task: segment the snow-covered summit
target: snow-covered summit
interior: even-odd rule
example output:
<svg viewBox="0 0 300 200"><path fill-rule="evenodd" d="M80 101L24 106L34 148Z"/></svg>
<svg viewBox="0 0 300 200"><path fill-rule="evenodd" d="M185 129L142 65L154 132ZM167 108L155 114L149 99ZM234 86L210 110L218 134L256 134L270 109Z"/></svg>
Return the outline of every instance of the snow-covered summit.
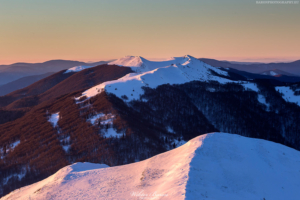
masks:
<svg viewBox="0 0 300 200"><path fill-rule="evenodd" d="M70 68L65 71L64 74L74 72L78 72L83 70L86 69L94 67L95 66L77 66Z"/></svg>
<svg viewBox="0 0 300 200"><path fill-rule="evenodd" d="M107 64L114 65L124 66L131 67L139 67L143 64L142 59L142 57L138 56L126 56L116 60L109 63Z"/></svg>
<svg viewBox="0 0 300 200"><path fill-rule="evenodd" d="M268 70L261 73L262 75L266 75L278 77L285 75L286 76L296 76L294 75L289 73L278 69L271 69L273 70Z"/></svg>
<svg viewBox="0 0 300 200"><path fill-rule="evenodd" d="M187 55L183 57L170 58L170 60L160 61L152 61L139 57L129 56L110 63L109 64L131 67L136 73L129 74L117 80L109 81L93 87L83 93L83 96L90 97L94 96L103 91L114 94L119 97L123 97L126 96L128 101L135 99L139 99L144 92L142 88L144 86L152 88L155 88L160 85L167 84L183 84L188 82L197 80L200 81L217 81L221 83L233 82L230 80L216 75L220 75L224 77L228 76L227 72L221 70L211 66L191 56Z"/></svg>
<svg viewBox="0 0 300 200"><path fill-rule="evenodd" d="M136 72L142 72L151 71L155 69L172 65L177 64L181 64L185 62L189 59L194 58L192 59L197 59L187 55L183 57L173 57L164 59L161 61L155 61L146 59L140 56L126 56L124 57L109 63L107 64L111 65L115 65L127 67L131 67L132 70Z"/></svg>
<svg viewBox="0 0 300 200"><path fill-rule="evenodd" d="M300 152L283 145L259 139L253 139L232 134L222 133L212 133L196 137L185 144L173 150L158 155L140 162L116 167L107 167L106 165L86 163L76 163L60 170L53 175L37 183L19 189L7 195L2 199L168 199L172 200L183 199L264 199L287 199L296 200L300 195L300 171Z"/></svg>

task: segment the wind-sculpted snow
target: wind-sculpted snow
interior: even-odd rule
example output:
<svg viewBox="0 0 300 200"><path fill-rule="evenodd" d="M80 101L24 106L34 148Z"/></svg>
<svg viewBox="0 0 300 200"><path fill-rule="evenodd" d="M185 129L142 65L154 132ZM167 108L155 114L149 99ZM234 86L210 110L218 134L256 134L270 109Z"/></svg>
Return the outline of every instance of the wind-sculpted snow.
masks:
<svg viewBox="0 0 300 200"><path fill-rule="evenodd" d="M203 62L191 56L173 58L170 60L158 62L150 61L140 57L126 57L108 64L112 64L128 66L138 73L129 74L117 80L105 82L99 85L93 87L83 93L83 96L90 97L94 96L103 91L114 94L119 97L129 101L136 99L137 101L144 92L143 87L155 88L160 85L167 84L182 84L193 81L216 81L225 84L233 81L219 76L228 77L227 72L218 69L206 64ZM216 73L218 75L214 75L212 72Z"/></svg>
<svg viewBox="0 0 300 200"><path fill-rule="evenodd" d="M116 167L108 167L102 164L82 163L77 163L63 168L53 175L39 182L14 191L2 199L165 199L169 200L186 199L250 199L289 199L293 200L298 198L300 194L300 171L300 152L285 146L264 140L247 138L238 135L223 133L212 133L196 137L185 144L175 149L140 162Z"/></svg>

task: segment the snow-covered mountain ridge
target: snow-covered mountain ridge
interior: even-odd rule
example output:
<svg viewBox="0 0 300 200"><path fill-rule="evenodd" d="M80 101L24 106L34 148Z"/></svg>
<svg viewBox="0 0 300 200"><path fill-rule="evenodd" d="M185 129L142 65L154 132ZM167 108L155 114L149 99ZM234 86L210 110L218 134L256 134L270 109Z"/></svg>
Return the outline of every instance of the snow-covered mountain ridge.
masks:
<svg viewBox="0 0 300 200"><path fill-rule="evenodd" d="M187 55L183 57L169 58L171 59L159 62L157 61L150 61L143 58L142 57L128 56L109 63L111 65L117 65L127 67L131 67L132 70L136 72L127 75L117 80L109 81L95 86L84 92L82 96L92 97L105 90L106 92L114 94L119 97L129 101L134 99L139 100L141 96L144 92L142 88L145 87L155 88L160 85L167 84L182 84L193 81L216 81L222 84L233 82L230 78L227 72L211 66L191 56ZM246 84L245 87L251 89L254 87Z"/></svg>
<svg viewBox="0 0 300 200"><path fill-rule="evenodd" d="M259 139L253 139L232 134L222 133L212 133L196 137L184 145L173 150L158 155L140 162L116 167L109 167L103 164L77 163L63 168L53 175L37 183L16 190L2 199L144 199L243 199L296 199L300 196L299 186L300 152L282 145Z"/></svg>

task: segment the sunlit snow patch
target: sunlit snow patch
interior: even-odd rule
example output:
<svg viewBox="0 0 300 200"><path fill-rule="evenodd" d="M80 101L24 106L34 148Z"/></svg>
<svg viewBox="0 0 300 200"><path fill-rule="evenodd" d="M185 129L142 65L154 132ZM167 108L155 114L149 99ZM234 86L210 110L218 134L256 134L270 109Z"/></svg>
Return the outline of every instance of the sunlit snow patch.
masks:
<svg viewBox="0 0 300 200"><path fill-rule="evenodd" d="M246 90L251 90L257 92L259 92L259 90L256 84L255 83L247 82L245 83L244 84L243 82L242 87L243 85Z"/></svg>
<svg viewBox="0 0 300 200"><path fill-rule="evenodd" d="M48 121L51 123L52 123L52 124L54 127L58 125L57 124L59 119L59 112L57 113L51 114L51 115Z"/></svg>
<svg viewBox="0 0 300 200"><path fill-rule="evenodd" d="M168 125L167 130L170 134L171 133L175 134L175 131L169 126Z"/></svg>
<svg viewBox="0 0 300 200"><path fill-rule="evenodd" d="M104 136L108 138L111 137L115 137L120 138L124 135L120 133L117 133L115 129L111 127L111 128L106 129L104 132Z"/></svg>
<svg viewBox="0 0 300 200"><path fill-rule="evenodd" d="M10 148L13 150L16 146L20 144L20 140L19 140L15 142L10 145Z"/></svg>
<svg viewBox="0 0 300 200"><path fill-rule="evenodd" d="M270 71L270 73L273 77L274 76L278 75L276 72L272 71Z"/></svg>
<svg viewBox="0 0 300 200"><path fill-rule="evenodd" d="M88 119L88 121L92 124L96 124L97 122L101 124L101 125L112 124L113 124L113 121L115 117L116 116L112 114L108 114L100 113L96 115L91 117L91 118Z"/></svg>
<svg viewBox="0 0 300 200"><path fill-rule="evenodd" d="M4 148L0 148L0 158L3 159L5 154L8 154L9 152L14 150L14 148L20 144L20 140L17 140L17 141L10 144L9 145L4 152Z"/></svg>
<svg viewBox="0 0 300 200"><path fill-rule="evenodd" d="M269 110L270 104L266 102L266 100L264 96L260 94L258 94L258 101L262 104L266 105L267 109L268 112Z"/></svg>
<svg viewBox="0 0 300 200"><path fill-rule="evenodd" d="M291 102L296 104L300 106L300 94L299 96L294 94L294 92L290 87L284 86L279 86L281 87L276 87L276 91L277 90L281 93L283 94L283 98L288 102Z"/></svg>
<svg viewBox="0 0 300 200"><path fill-rule="evenodd" d="M71 145L69 145L70 140L70 136L67 136L69 137L60 140L61 145L65 152L68 152L70 148Z"/></svg>
<svg viewBox="0 0 300 200"><path fill-rule="evenodd" d="M64 74L74 72L78 72L83 70L86 69L94 67L95 66L77 66L70 68L64 72Z"/></svg>
<svg viewBox="0 0 300 200"><path fill-rule="evenodd" d="M3 179L3 185L6 185L10 179L14 177L18 179L20 181L26 174L26 170L25 169L21 169L23 170L19 173L15 173Z"/></svg>

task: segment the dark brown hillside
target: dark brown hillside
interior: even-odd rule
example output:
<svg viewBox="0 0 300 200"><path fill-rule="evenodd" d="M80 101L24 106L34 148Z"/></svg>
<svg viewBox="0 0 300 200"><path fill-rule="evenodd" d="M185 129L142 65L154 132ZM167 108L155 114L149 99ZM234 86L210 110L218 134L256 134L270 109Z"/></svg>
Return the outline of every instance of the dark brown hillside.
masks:
<svg viewBox="0 0 300 200"><path fill-rule="evenodd" d="M145 120L141 120L141 114L132 110L118 98L103 93L80 104L76 104L74 97L83 91L79 91L62 96L58 98L49 100L36 106L19 119L0 125L0 157L0 187L4 189L2 195L22 186L38 181L54 173L61 168L71 163L78 162L88 162L105 163L109 165L115 165L134 162L136 160L141 160L165 151L164 142L160 137L160 133L166 132L163 128L152 125ZM122 135L122 139L110 138L106 139L102 134L109 127L101 125L94 126L87 121L87 118L100 112L105 113L110 113L116 116L113 123L113 127ZM52 124L48 121L50 115L59 112L59 117L58 126L54 128ZM14 175L22 172L26 170L26 176L21 180L14 178L10 178L8 184L3 184L4 180ZM21 141L13 150L6 151L15 141ZM64 145L70 145L70 149L66 152L63 148ZM152 138L148 142L144 141L147 138Z"/></svg>
<svg viewBox="0 0 300 200"><path fill-rule="evenodd" d="M0 108L0 124L3 124L7 122L12 121L23 116L29 109L30 108L14 109L6 109Z"/></svg>
<svg viewBox="0 0 300 200"><path fill-rule="evenodd" d="M40 95L40 101L43 101L78 90L87 89L103 82L109 81L110 80L114 80L122 77L129 73L133 72L130 68L124 67L120 67L115 65L111 65L103 64L105 65L101 65L78 72L56 85L55 86L44 93Z"/></svg>
<svg viewBox="0 0 300 200"><path fill-rule="evenodd" d="M26 107L31 107L46 100L53 98L79 90L86 89L103 82L120 78L129 73L133 71L129 68L125 67L121 67L114 65L106 65L106 64L91 68L75 73L70 73L64 74L64 71L59 72L51 76L41 80L23 89L14 92L4 96L0 98L0 107L7 106L8 109L12 109Z"/></svg>
<svg viewBox="0 0 300 200"><path fill-rule="evenodd" d="M71 93L60 98L43 103L35 107L24 116L12 122L0 125L0 146L2 159L0 159L0 178L2 183L4 178L17 173L21 173L22 170L26 169L26 176L20 181L12 178L9 183L1 186L5 194L6 193L18 187L26 185L46 177L54 173L59 169L75 161L103 162L104 156L100 156L104 152L108 155L105 145L103 144L104 140L97 133L97 129L86 122L86 120L81 118L79 112L78 105L74 103L74 97L77 93ZM58 124L63 128L60 133L48 120L50 113L54 113L60 111L61 119ZM66 153L62 147L62 139L69 136L72 144L70 152ZM6 149L9 149L9 145L20 140L20 144L5 154Z"/></svg>
<svg viewBox="0 0 300 200"><path fill-rule="evenodd" d="M4 96L0 97L0 107L5 107L5 110L11 110L25 108L26 110L43 102L50 99L79 90L87 89L93 86L101 83L107 81L117 79L133 71L129 68L116 66L114 65L102 65L88 69L75 73L70 73L64 74L64 70L53 75L39 81L27 87ZM14 114L14 117L8 117L13 120L17 117L24 116L18 111L18 115ZM1 119L0 122L1 125Z"/></svg>

